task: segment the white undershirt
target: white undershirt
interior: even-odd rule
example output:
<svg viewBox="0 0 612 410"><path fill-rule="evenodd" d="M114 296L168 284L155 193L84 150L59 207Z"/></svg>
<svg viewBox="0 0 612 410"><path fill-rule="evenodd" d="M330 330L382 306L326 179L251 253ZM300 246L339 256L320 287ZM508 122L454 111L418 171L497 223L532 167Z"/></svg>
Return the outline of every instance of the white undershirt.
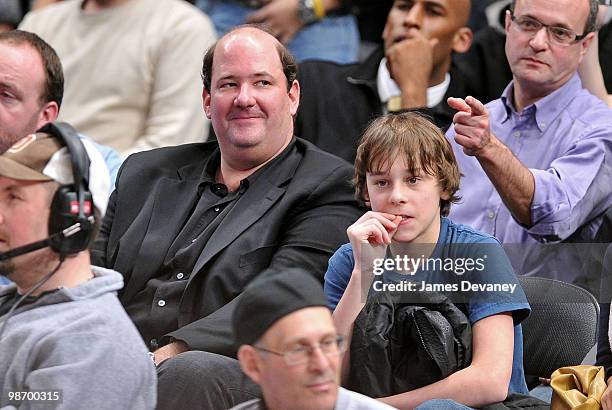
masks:
<svg viewBox="0 0 612 410"><path fill-rule="evenodd" d="M396 82L392 79L387 67L387 62L386 58L383 58L380 63L377 75L377 88L381 103L385 103L392 97L401 95L401 91ZM437 85L427 88L427 107L430 108L439 104L443 99L450 84L450 74L446 72L444 81Z"/></svg>

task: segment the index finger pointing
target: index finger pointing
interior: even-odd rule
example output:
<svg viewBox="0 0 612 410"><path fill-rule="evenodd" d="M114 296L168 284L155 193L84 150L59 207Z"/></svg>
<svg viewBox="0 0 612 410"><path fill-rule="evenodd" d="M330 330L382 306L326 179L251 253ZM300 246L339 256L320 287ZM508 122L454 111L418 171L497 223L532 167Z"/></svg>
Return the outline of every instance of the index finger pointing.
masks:
<svg viewBox="0 0 612 410"><path fill-rule="evenodd" d="M454 109L460 111L471 113L471 109L469 105L461 98L449 97L447 100L449 106Z"/></svg>
<svg viewBox="0 0 612 410"><path fill-rule="evenodd" d="M470 107L473 114L476 115L483 115L487 113L485 106L477 99L471 96L467 96L465 100L466 104Z"/></svg>

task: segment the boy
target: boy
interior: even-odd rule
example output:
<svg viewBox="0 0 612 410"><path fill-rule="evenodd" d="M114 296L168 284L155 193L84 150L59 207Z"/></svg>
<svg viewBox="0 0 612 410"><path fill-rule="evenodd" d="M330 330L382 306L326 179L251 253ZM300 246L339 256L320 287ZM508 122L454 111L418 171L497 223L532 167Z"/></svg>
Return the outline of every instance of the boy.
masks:
<svg viewBox="0 0 612 410"><path fill-rule="evenodd" d="M434 285L450 285L455 294L465 298L467 315L472 326L472 360L470 365L433 384L407 392L379 399L397 408L413 408L432 399L447 398L452 400L437 404L447 408L479 407L504 400L509 392L527 393L522 364L522 335L519 323L529 314L529 305L505 254L494 237L454 223L446 218L452 203L457 201L460 174L451 146L439 129L423 117L411 112L379 117L371 123L364 133L357 151L354 180L357 198L372 208L346 230L351 242L342 246L331 258L325 277L325 292L334 311L334 320L340 334L351 336L354 321L366 303L360 290L374 281L371 291L381 291L380 276L387 282L398 282L407 277L418 285L405 292L426 292ZM413 263L377 271L385 254L392 261L400 262L407 258ZM347 375L349 364L347 353L343 366L343 375ZM437 261L451 262L451 268L428 262ZM468 270L465 261L470 258L474 260ZM427 408L435 403L429 401L420 408ZM478 291L478 285L484 285L487 290ZM463 287L465 282L469 283L467 290Z"/></svg>

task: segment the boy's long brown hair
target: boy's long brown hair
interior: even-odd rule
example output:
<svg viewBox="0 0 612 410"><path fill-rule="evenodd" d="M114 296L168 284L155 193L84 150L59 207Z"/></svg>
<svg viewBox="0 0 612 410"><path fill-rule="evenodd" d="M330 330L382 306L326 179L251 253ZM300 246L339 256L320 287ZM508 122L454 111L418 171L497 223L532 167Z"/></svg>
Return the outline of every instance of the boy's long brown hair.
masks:
<svg viewBox="0 0 612 410"><path fill-rule="evenodd" d="M450 210L451 203L455 203L460 199L456 194L459 188L460 172L451 145L438 127L421 115L413 112L404 112L397 114L387 114L373 120L363 133L357 150L353 182L355 186L357 200L363 203L367 203L367 196L366 173L375 173L387 171L396 159L401 156L404 160L410 173L416 176L424 172L437 178L441 191L448 194L450 200L440 199L440 212L441 216L447 216Z"/></svg>

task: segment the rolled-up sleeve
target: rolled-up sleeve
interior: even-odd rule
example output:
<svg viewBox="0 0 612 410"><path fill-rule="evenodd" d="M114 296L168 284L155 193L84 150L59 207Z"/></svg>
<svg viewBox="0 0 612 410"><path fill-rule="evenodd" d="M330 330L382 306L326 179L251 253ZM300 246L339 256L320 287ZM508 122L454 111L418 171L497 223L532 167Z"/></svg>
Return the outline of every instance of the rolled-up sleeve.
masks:
<svg viewBox="0 0 612 410"><path fill-rule="evenodd" d="M584 224L602 213L611 205L611 186L612 136L609 130L587 130L583 133L588 136L581 139L562 156L553 161L548 169L529 169L535 178L535 191L531 211L533 225L528 228L528 233L538 240L544 242L564 240Z"/></svg>

